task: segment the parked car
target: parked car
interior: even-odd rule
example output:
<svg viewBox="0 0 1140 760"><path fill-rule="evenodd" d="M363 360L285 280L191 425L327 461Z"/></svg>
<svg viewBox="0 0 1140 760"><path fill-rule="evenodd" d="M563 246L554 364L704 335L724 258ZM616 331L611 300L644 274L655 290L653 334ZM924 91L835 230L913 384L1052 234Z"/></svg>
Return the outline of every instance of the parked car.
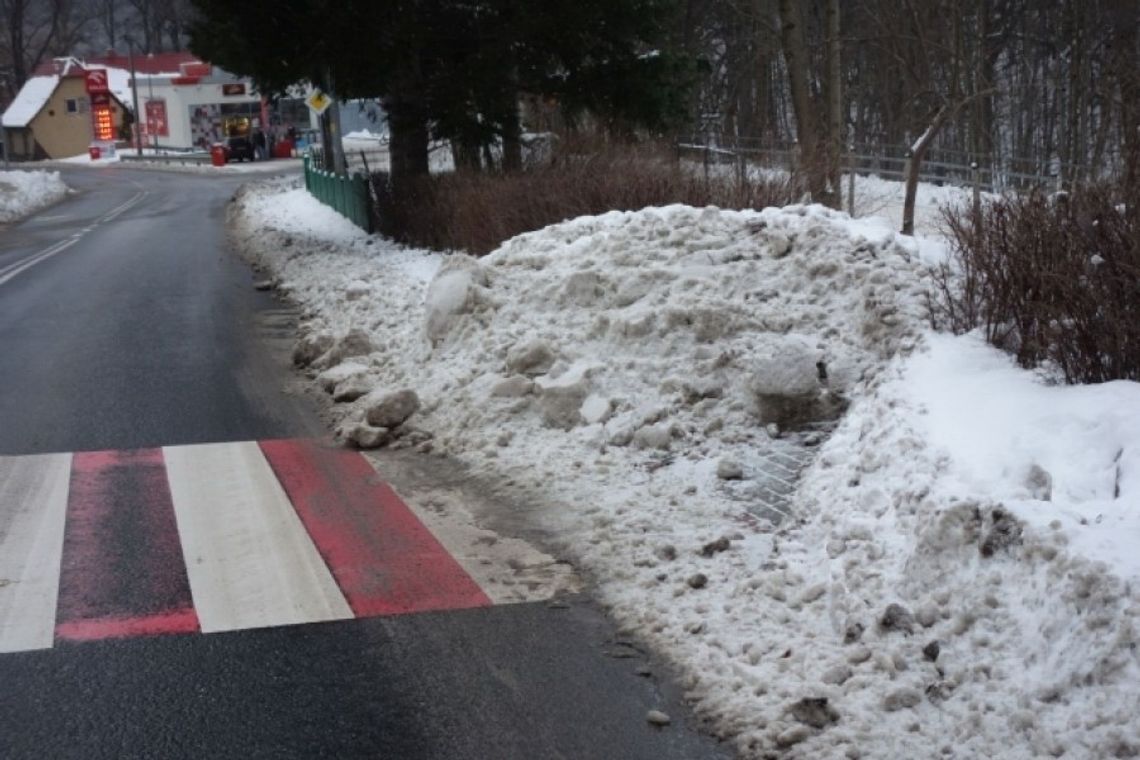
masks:
<svg viewBox="0 0 1140 760"><path fill-rule="evenodd" d="M227 139L226 143L227 161L255 160L255 153L253 144L249 137L245 136L232 136Z"/></svg>

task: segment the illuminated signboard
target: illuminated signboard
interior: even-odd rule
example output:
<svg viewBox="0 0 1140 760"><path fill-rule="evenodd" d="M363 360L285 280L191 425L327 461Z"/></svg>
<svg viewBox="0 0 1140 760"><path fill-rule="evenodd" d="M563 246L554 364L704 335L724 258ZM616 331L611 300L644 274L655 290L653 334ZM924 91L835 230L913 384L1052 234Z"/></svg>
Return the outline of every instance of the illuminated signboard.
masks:
<svg viewBox="0 0 1140 760"><path fill-rule="evenodd" d="M169 127L166 109L166 104L164 100L148 100L145 105L146 123L146 131L148 135L169 136Z"/></svg>
<svg viewBox="0 0 1140 760"><path fill-rule="evenodd" d="M91 98L91 114L94 136L94 140L107 141L115 139L112 113L111 98L108 93L92 93Z"/></svg>
<svg viewBox="0 0 1140 760"><path fill-rule="evenodd" d="M224 96L241 96L246 94L246 85L243 83L222 84L222 91Z"/></svg>
<svg viewBox="0 0 1140 760"><path fill-rule="evenodd" d="M106 69L90 69L85 72L85 86L87 94L101 94L109 92L108 77Z"/></svg>

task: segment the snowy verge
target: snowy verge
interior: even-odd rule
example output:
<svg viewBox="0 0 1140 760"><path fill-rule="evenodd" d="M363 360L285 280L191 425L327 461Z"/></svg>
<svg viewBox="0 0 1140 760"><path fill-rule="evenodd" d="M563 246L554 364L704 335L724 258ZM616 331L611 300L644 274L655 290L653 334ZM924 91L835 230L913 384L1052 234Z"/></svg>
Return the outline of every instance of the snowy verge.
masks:
<svg viewBox="0 0 1140 760"><path fill-rule="evenodd" d="M0 223L9 223L25 217L46 206L53 204L67 195L69 188L62 180L58 172L30 171L2 171L0 175Z"/></svg>
<svg viewBox="0 0 1140 760"><path fill-rule="evenodd" d="M616 620L676 663L698 712L747 756L815 758L1125 756L1140 751L1133 556L1138 478L1136 429L1137 385L1050 389L974 340L924 334L921 246L874 220L857 220L813 206L740 213L678 206L576 219L516 238L481 260L406 249L364 234L285 180L247 186L231 207L234 238L305 311L302 342L323 386L351 400L337 406L344 422L360 426L379 395L414 389L419 404L396 443L453 455L475 472L516 486L531 514L592 579ZM793 491L799 462L815 445L820 454Z"/></svg>

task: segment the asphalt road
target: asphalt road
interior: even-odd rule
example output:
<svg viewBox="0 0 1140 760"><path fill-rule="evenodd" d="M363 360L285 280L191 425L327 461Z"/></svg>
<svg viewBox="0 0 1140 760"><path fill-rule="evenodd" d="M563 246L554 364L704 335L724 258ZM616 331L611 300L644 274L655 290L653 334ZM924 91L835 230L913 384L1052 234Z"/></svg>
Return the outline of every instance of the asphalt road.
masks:
<svg viewBox="0 0 1140 760"><path fill-rule="evenodd" d="M172 634L84 642L58 641L52 649L0 654L0 758L703 758L729 754L697 731L659 665L618 642L612 626L584 595L556 604L520 604L205 634ZM109 168L65 171L65 179L78 192L69 199L0 233L0 455L107 450L323 435L316 412L302 397L281 392L290 375L275 344L289 338L290 313L271 298L252 290L249 270L223 247L224 207L240 179ZM674 720L661 730L645 721L649 709L664 709ZM0 531L5 514L21 505L0 502ZM653 677L634 674L649 664ZM129 529L120 549L129 553Z"/></svg>

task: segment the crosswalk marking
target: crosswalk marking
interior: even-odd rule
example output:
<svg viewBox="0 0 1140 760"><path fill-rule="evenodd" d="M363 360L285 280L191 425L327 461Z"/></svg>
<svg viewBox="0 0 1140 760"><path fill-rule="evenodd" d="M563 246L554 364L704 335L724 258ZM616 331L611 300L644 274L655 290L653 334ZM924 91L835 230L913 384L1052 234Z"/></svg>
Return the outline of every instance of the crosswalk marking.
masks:
<svg viewBox="0 0 1140 760"><path fill-rule="evenodd" d="M255 442L244 442L164 448L166 468L194 603L203 633L351 618L353 613Z"/></svg>
<svg viewBox="0 0 1140 760"><path fill-rule="evenodd" d="M61 557L66 517L72 456L67 453L22 457L0 457L0 652L13 652L51 647L53 643Z"/></svg>
<svg viewBox="0 0 1140 760"><path fill-rule="evenodd" d="M454 524L439 510L428 514L405 503L371 461L358 452L318 440L270 440L116 451L0 456L0 654L48 648L97 639L179 634L193 635L374 616L472 608L512 602L539 601L576 586L573 578L524 542L498 536L469 522Z"/></svg>
<svg viewBox="0 0 1140 760"><path fill-rule="evenodd" d="M126 635L193 632L199 630L182 555L162 452L158 448L129 451L80 452L73 456L57 614L56 638L82 640Z"/></svg>
<svg viewBox="0 0 1140 760"><path fill-rule="evenodd" d="M310 441L263 441L260 446L356 615L365 616L485 606L491 603L483 590L403 502L386 484L382 483L371 465L355 452Z"/></svg>

